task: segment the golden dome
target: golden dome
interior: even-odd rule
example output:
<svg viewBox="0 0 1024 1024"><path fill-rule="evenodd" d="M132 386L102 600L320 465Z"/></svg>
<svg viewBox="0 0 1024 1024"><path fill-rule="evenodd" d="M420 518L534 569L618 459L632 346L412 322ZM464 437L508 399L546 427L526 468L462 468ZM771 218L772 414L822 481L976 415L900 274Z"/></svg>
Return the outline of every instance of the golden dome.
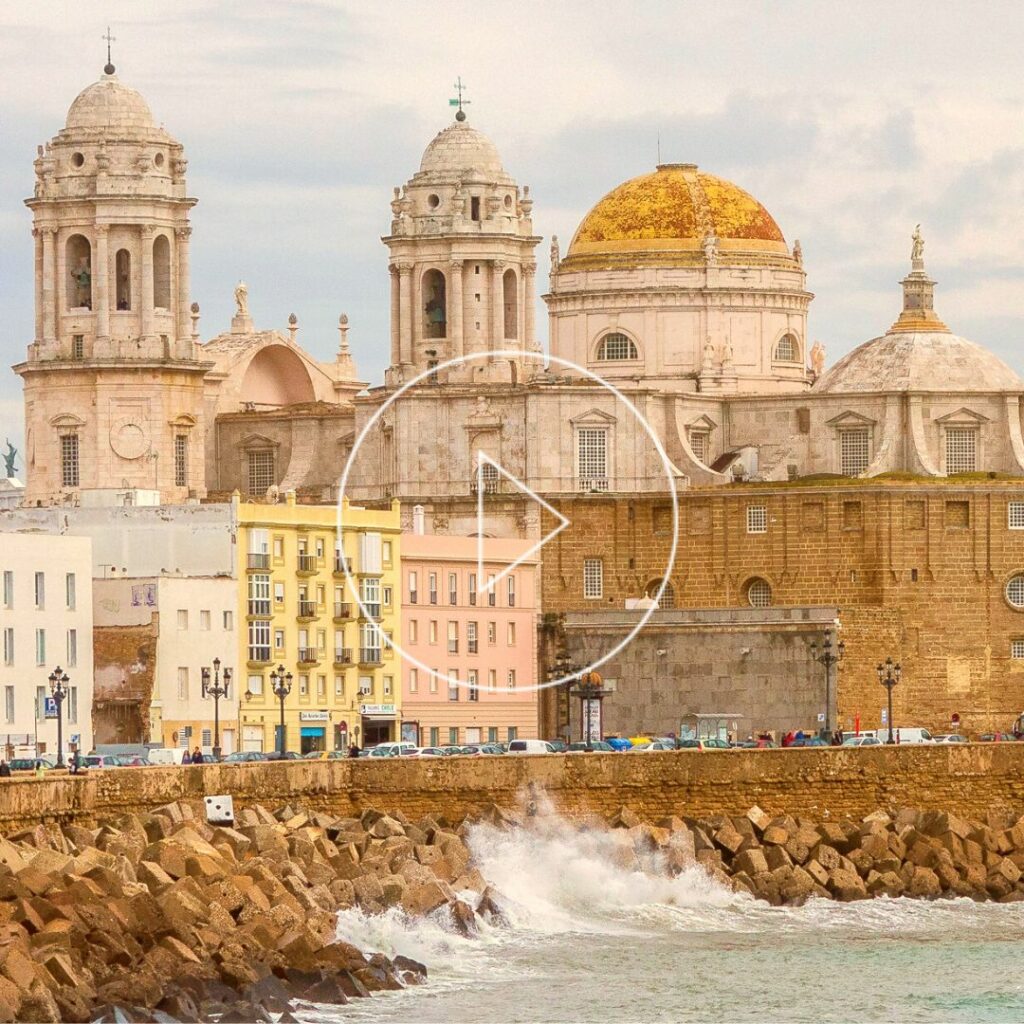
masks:
<svg viewBox="0 0 1024 1024"><path fill-rule="evenodd" d="M629 180L611 191L591 209L579 226L561 266L565 269L603 266L644 265L678 266L705 263L705 240L713 235L716 261L724 264L747 263L768 263L795 266L781 230L766 209L757 200L733 183L698 170L695 164L661 164L655 172Z"/></svg>

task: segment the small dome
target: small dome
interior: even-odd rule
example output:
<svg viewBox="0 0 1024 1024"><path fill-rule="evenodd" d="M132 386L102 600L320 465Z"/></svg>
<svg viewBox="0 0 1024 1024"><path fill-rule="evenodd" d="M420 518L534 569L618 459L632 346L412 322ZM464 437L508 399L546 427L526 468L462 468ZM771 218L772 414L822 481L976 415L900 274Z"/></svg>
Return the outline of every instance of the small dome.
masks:
<svg viewBox="0 0 1024 1024"><path fill-rule="evenodd" d="M497 149L487 136L464 121L457 121L438 133L425 150L420 167L420 173L447 173L474 170L496 175L505 174Z"/></svg>
<svg viewBox="0 0 1024 1024"><path fill-rule="evenodd" d="M783 234L770 214L756 199L731 182L703 172L693 164L661 164L655 172L626 181L602 198L583 219L572 241L564 265L621 265L656 264L675 265L701 262L704 239L711 234L722 262L734 262L734 253L758 256L765 262L780 262L793 265Z"/></svg>
<svg viewBox="0 0 1024 1024"><path fill-rule="evenodd" d="M66 128L107 128L120 127L155 128L153 116L145 100L139 92L122 84L114 74L104 74L98 81L90 85L79 94L70 107L66 122Z"/></svg>
<svg viewBox="0 0 1024 1024"><path fill-rule="evenodd" d="M973 342L944 330L936 331L891 330L884 335L866 342L842 358L817 381L812 390L817 393L897 392L1024 392L1024 381L996 355Z"/></svg>

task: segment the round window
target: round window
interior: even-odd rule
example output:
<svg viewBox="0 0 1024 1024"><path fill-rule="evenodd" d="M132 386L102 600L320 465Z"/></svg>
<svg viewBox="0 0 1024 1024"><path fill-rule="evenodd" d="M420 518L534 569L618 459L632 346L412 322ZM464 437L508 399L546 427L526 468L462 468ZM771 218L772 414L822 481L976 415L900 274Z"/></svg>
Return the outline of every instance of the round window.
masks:
<svg viewBox="0 0 1024 1024"><path fill-rule="evenodd" d="M76 168L81 168L84 164L85 160L84 155L80 152L74 152L71 158L72 165Z"/></svg>
<svg viewBox="0 0 1024 1024"><path fill-rule="evenodd" d="M432 209L436 209L439 205L440 201L438 196L435 194L430 194L427 199L428 206Z"/></svg>
<svg viewBox="0 0 1024 1024"><path fill-rule="evenodd" d="M1014 608L1020 610L1024 610L1024 574L1019 574L1010 578L1005 587L1005 594L1007 602Z"/></svg>
<svg viewBox="0 0 1024 1024"><path fill-rule="evenodd" d="M504 198L504 204L506 209L511 209L513 204L512 196L507 194Z"/></svg>
<svg viewBox="0 0 1024 1024"><path fill-rule="evenodd" d="M765 580L760 578L756 578L749 583L747 591L748 600L751 606L757 608L762 608L769 607L772 602L772 590L770 584Z"/></svg>
<svg viewBox="0 0 1024 1024"><path fill-rule="evenodd" d="M158 168L163 166L164 162L164 155L161 153L157 153L154 158L154 163Z"/></svg>

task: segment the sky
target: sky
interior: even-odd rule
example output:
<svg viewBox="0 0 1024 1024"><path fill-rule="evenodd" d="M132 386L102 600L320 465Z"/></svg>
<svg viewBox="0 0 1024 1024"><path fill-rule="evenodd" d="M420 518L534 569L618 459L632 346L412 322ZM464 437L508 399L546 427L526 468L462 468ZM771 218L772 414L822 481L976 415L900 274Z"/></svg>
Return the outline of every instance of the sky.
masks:
<svg viewBox="0 0 1024 1024"><path fill-rule="evenodd" d="M189 193L196 197L191 251L192 297L201 304L204 340L228 328L234 283L244 277L257 327L284 329L292 311L299 317L298 342L321 360L334 357L339 313L350 315L350 340L361 379L379 383L389 350L387 253L379 238L389 229L391 190L409 180L432 136L450 122L455 77L467 83L470 121L493 139L510 174L533 194L539 285L546 283L549 237L557 233L564 249L585 212L619 182L654 169L659 142L662 161L693 162L740 185L768 207L790 243L801 240L812 301L808 336L825 344L828 362L885 330L898 313L914 224L921 222L929 273L937 280L936 309L955 332L987 346L1024 374L1020 326L1024 310L1024 99L1024 6L1018 3L866 2L573 2L349 2L345 0L162 0L5 0L0 9L0 356L4 368L23 359L33 328L31 215L22 202L32 192L34 148L57 133L76 94L101 75L109 20L119 78L144 94L158 121L186 147ZM23 435L20 380L0 368L0 439Z"/></svg>

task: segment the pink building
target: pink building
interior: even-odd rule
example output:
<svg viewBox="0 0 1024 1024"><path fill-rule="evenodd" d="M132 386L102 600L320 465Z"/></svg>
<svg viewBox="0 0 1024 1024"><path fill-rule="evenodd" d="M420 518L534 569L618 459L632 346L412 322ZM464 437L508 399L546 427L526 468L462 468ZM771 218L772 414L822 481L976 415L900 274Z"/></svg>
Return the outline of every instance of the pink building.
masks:
<svg viewBox="0 0 1024 1024"><path fill-rule="evenodd" d="M402 672L402 737L426 746L483 742L538 736L538 693L536 689L536 636L538 609L538 558L527 559L501 580L500 573L529 550L531 542L512 539L485 539L484 578L498 580L493 588L479 593L477 538L403 533L401 544L402 580L401 646L404 653Z"/></svg>

